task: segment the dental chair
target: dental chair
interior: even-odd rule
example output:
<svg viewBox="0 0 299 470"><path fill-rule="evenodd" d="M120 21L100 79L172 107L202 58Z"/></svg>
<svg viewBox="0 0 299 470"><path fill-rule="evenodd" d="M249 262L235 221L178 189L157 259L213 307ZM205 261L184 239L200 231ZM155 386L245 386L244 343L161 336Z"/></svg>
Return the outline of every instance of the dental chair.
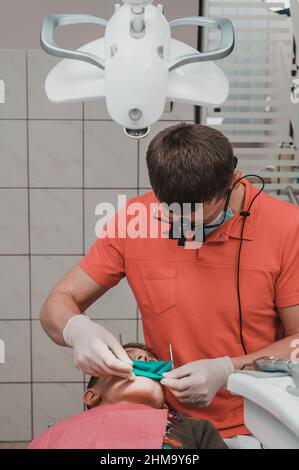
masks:
<svg viewBox="0 0 299 470"><path fill-rule="evenodd" d="M228 381L227 388L232 394L239 395L244 397L244 421L246 426L249 430L262 444L264 448L271 449L299 449L299 371L298 364L293 370L283 371L291 361L275 361L285 364L282 368L267 370L239 371L231 375Z"/></svg>

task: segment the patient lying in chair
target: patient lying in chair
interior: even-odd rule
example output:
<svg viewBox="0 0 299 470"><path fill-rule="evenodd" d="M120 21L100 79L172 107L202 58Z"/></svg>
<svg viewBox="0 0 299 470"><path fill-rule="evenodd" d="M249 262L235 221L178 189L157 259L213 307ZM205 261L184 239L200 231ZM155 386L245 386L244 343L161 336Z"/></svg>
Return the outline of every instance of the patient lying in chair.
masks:
<svg viewBox="0 0 299 470"><path fill-rule="evenodd" d="M28 449L172 449L220 449L227 448L216 429L207 420L198 420L182 416L169 409L165 401L164 388L159 382L162 378L161 373L167 370L168 364L159 360L154 351L142 344L131 343L123 346L134 363L133 370L136 376L135 381L113 376L97 378L92 376L82 398L88 410L81 414L58 423L38 437L29 445Z"/></svg>

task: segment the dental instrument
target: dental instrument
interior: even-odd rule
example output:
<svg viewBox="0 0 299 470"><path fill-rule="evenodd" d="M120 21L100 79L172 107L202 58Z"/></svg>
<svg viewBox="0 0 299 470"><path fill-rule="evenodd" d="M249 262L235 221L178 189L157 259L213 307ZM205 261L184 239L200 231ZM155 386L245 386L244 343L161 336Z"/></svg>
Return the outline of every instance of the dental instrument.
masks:
<svg viewBox="0 0 299 470"><path fill-rule="evenodd" d="M173 345L169 344L169 350L170 362L172 362L172 369L174 369L174 364L173 355L172 346Z"/></svg>

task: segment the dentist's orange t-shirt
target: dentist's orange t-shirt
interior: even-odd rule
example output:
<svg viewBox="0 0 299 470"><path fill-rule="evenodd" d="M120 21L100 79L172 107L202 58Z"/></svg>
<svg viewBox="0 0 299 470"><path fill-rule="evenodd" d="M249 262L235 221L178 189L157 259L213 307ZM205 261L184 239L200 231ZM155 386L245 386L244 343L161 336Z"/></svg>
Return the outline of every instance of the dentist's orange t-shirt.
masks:
<svg viewBox="0 0 299 470"><path fill-rule="evenodd" d="M141 313L146 344L153 348L162 359L169 360L169 344L172 345L175 367L204 358L214 358L226 356L235 357L244 355L240 339L240 330L236 283L237 258L243 217L237 214L209 235L205 244L200 249L190 250L179 247L177 241L166 238L115 238L108 236L98 238L88 253L80 262L81 268L99 284L111 288L126 276L137 301ZM286 307L299 304L299 209L292 205L273 198L263 192L255 201L245 224L244 237L241 259L241 273L240 282L243 317L243 335L248 353L255 352L276 341L281 331L277 307ZM208 407L200 409L193 408L180 404L167 390L167 399L174 408L195 418L209 419L224 437L248 433L243 419L243 400L222 389ZM244 210L248 207L258 190L246 180L242 180L245 187ZM128 202L141 202L147 207L156 200L151 192ZM152 219L152 213L148 211L141 223L145 227ZM121 220L125 227L129 226L130 216L127 221Z"/></svg>

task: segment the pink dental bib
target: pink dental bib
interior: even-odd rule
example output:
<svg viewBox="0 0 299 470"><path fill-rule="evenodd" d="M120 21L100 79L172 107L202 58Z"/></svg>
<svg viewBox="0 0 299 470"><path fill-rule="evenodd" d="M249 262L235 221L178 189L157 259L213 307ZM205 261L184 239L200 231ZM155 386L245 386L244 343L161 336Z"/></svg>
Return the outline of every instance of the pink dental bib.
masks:
<svg viewBox="0 0 299 470"><path fill-rule="evenodd" d="M55 425L32 441L27 449L161 449L163 444L163 440L166 433L167 417L167 410L154 409L145 405L131 404L118 404L110 405L100 406L76 416L60 422Z"/></svg>

